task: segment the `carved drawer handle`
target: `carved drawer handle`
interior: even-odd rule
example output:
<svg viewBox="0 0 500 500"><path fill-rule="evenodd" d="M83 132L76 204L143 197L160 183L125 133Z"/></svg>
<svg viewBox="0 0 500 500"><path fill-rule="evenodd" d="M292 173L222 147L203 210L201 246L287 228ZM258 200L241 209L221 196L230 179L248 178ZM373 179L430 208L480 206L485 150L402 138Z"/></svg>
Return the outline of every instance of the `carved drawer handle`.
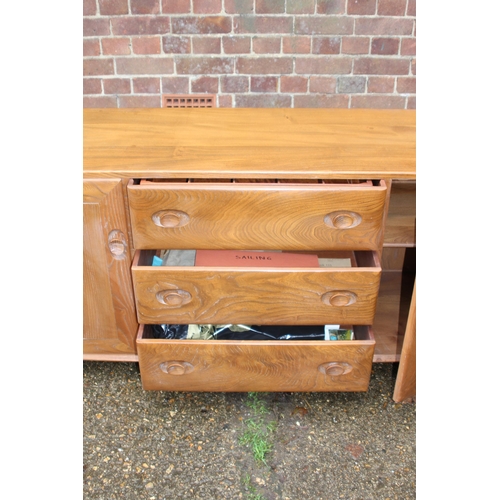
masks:
<svg viewBox="0 0 500 500"><path fill-rule="evenodd" d="M326 225L332 228L337 229L350 229L355 227L359 225L362 221L362 217L357 213L349 211L337 211L328 214L324 217L324 221Z"/></svg>
<svg viewBox="0 0 500 500"><path fill-rule="evenodd" d="M162 210L153 214L152 217L153 222L158 226L166 228L182 227L187 224L190 220L189 215L184 212L176 210Z"/></svg>
<svg viewBox="0 0 500 500"><path fill-rule="evenodd" d="M343 362L327 362L329 363L324 363L317 368L322 373L328 376L333 380L336 377L347 374L351 372L353 368L349 363Z"/></svg>
<svg viewBox="0 0 500 500"><path fill-rule="evenodd" d="M167 361L160 364L160 369L167 374L170 375L178 376L190 373L194 370L194 366L188 362L182 361Z"/></svg>
<svg viewBox="0 0 500 500"><path fill-rule="evenodd" d="M119 260L123 260L126 256L127 248L127 244L125 236L123 232L119 230L115 229L110 232L108 236L108 248L114 259Z"/></svg>
<svg viewBox="0 0 500 500"><path fill-rule="evenodd" d="M158 301L164 305L168 306L173 308L182 306L188 303L192 300L192 295L188 292L184 290L178 289L172 290L162 290L156 293L156 297Z"/></svg>
<svg viewBox="0 0 500 500"><path fill-rule="evenodd" d="M321 299L324 304L329 305L336 307L344 307L349 306L353 304L357 301L357 295L349 291L340 290L336 291L331 291L326 293L322 295Z"/></svg>

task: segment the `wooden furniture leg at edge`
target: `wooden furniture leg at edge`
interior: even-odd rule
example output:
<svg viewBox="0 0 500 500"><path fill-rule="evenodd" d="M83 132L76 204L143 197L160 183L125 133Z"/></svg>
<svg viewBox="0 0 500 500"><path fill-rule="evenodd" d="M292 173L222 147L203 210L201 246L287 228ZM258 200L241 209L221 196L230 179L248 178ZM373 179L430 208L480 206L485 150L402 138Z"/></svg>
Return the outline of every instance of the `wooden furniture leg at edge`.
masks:
<svg viewBox="0 0 500 500"><path fill-rule="evenodd" d="M413 402L416 398L416 283L415 281L411 302L400 361L393 397L395 402Z"/></svg>

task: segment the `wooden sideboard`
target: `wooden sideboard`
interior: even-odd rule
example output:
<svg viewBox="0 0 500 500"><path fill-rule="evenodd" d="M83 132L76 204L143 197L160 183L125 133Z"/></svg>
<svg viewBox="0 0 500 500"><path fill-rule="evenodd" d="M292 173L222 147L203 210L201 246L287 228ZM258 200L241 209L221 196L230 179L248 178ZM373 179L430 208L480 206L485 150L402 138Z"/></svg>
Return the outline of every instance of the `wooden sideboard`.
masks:
<svg viewBox="0 0 500 500"><path fill-rule="evenodd" d="M412 400L416 395L415 195L416 191L415 110L299 109L84 109L84 360L138 361L145 390L237 391L366 391L373 362L399 362L393 398L397 401ZM151 324L196 324L318 325L335 323L354 325L355 340L345 341L162 340L151 336ZM349 256L354 267L285 268L242 267L152 266L152 257L162 249L259 250L312 253L324 257Z"/></svg>

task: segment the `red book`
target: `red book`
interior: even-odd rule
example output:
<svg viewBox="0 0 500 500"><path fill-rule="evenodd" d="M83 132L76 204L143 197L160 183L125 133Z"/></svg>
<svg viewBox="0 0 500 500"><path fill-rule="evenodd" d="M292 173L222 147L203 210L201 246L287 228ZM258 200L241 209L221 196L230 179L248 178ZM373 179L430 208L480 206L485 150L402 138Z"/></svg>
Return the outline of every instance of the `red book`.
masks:
<svg viewBox="0 0 500 500"><path fill-rule="evenodd" d="M240 267L319 267L319 261L317 255L292 253L274 252L246 251L220 250L196 250L195 266Z"/></svg>

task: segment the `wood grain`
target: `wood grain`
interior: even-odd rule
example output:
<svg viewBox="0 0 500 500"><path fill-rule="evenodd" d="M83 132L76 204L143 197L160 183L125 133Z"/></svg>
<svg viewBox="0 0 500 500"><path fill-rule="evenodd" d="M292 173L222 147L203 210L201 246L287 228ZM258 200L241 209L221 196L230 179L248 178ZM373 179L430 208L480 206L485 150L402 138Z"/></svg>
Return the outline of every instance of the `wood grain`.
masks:
<svg viewBox="0 0 500 500"><path fill-rule="evenodd" d="M371 371L374 342L372 332L365 334L366 340L341 341L221 341L169 340L143 339L142 326L137 341L142 384L145 390L231 391L367 391ZM352 369L348 373L338 376L326 374L320 367L329 363L348 364ZM164 372L167 362L175 362L177 368L170 373ZM369 327L358 327L364 330L369 331ZM188 369L182 369L187 365Z"/></svg>
<svg viewBox="0 0 500 500"><path fill-rule="evenodd" d="M275 178L333 178L344 179L375 178L416 178L415 137L416 115L414 110L298 109L239 109L216 108L212 109L84 109L84 175L96 177L118 176L122 177Z"/></svg>
<svg viewBox="0 0 500 500"><path fill-rule="evenodd" d="M136 353L135 338L138 326L135 313L130 266L132 257L128 248L127 226L121 179L110 180L100 179L98 180L85 180L83 186L83 200L84 204L83 215L84 236L83 243L83 282L84 288L83 319L84 353L88 359L92 359L92 355L115 354L119 355ZM116 256L110 251L109 236L113 230L118 230L123 236L126 248L125 253Z"/></svg>
<svg viewBox="0 0 500 500"><path fill-rule="evenodd" d="M355 185L269 184L243 183L231 184L151 183L144 185L128 185L128 192L133 235L135 247L143 249L171 248L184 249L202 248L209 249L271 249L294 250L355 249L376 250L380 247L382 218L383 218L386 186L359 187ZM172 227L160 227L153 215L166 211L183 214L184 219ZM350 228L334 227L328 218L329 214L349 219L354 214L360 218L359 224Z"/></svg>
<svg viewBox="0 0 500 500"><path fill-rule="evenodd" d="M412 297L401 355L401 362L396 381L393 398L396 402L414 400L416 397L416 282L413 291Z"/></svg>
<svg viewBox="0 0 500 500"><path fill-rule="evenodd" d="M371 324L374 316L381 271L379 266L357 268L295 268L285 269L263 268L224 268L144 266L136 265L141 256L137 256L132 267L137 310L139 323L191 323L296 324ZM349 305L332 305L329 295L331 291L353 293L357 300ZM171 291L174 296L172 303L162 303L157 297L164 297L165 291Z"/></svg>

